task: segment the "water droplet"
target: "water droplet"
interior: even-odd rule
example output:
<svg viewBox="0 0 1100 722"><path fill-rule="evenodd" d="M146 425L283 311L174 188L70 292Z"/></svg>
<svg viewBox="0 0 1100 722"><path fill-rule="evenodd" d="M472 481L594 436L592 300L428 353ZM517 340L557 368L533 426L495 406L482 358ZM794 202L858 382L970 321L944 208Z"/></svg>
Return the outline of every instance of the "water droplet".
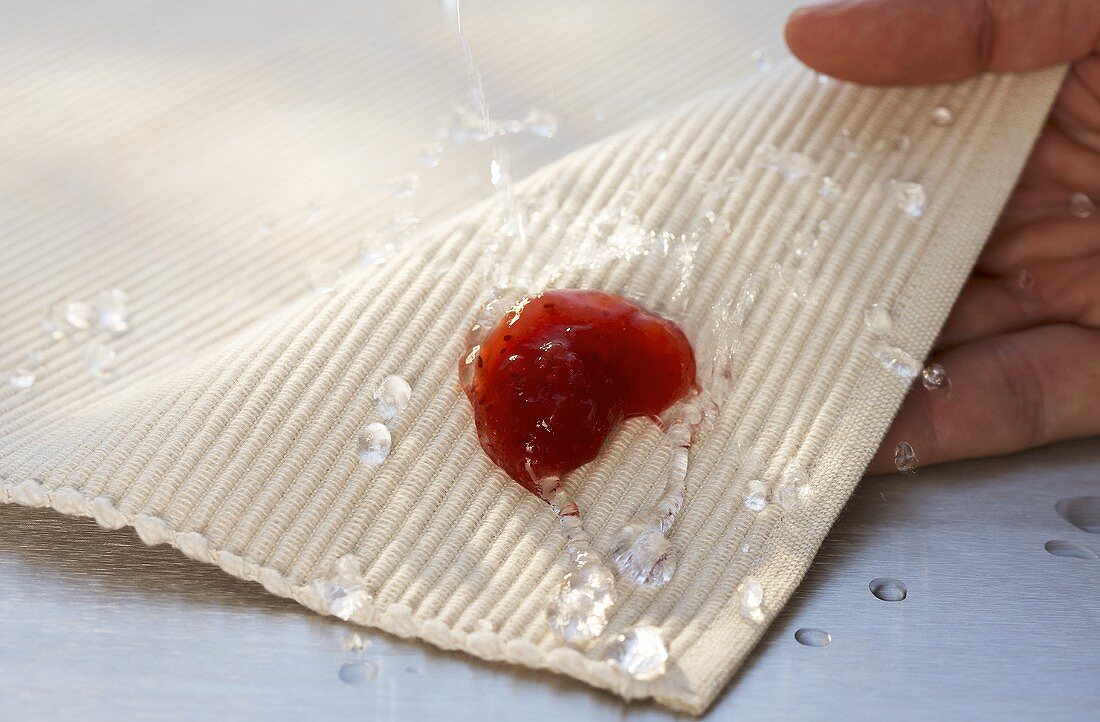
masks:
<svg viewBox="0 0 1100 722"><path fill-rule="evenodd" d="M558 129L558 121L555 116L545 111L533 107L528 113L524 121L529 132L536 136L549 139L556 136Z"/></svg>
<svg viewBox="0 0 1100 722"><path fill-rule="evenodd" d="M925 388L929 390L936 390L944 388L948 383L948 377L945 368L940 364L930 364L922 370L922 383Z"/></svg>
<svg viewBox="0 0 1100 722"><path fill-rule="evenodd" d="M794 635L797 642L805 646L818 647L824 647L829 645L832 641L831 634L819 628L799 628Z"/></svg>
<svg viewBox="0 0 1100 722"><path fill-rule="evenodd" d="M902 581L891 578L874 578L869 584L869 590L875 597L883 601L895 602L904 600L907 596L907 587Z"/></svg>
<svg viewBox="0 0 1100 722"><path fill-rule="evenodd" d="M364 584L363 567L356 556L350 554L340 557L333 566L335 577L328 579L321 579L314 582L313 587L325 608L332 614L345 621L349 620L360 610L374 601Z"/></svg>
<svg viewBox="0 0 1100 722"><path fill-rule="evenodd" d="M442 144L438 142L431 142L423 145L420 150L420 162L426 168L434 168L438 166L444 153L444 148Z"/></svg>
<svg viewBox="0 0 1100 722"><path fill-rule="evenodd" d="M1075 192L1070 196L1069 205L1070 212L1073 216L1083 219L1088 218L1093 215L1096 209L1095 204L1089 196L1082 192Z"/></svg>
<svg viewBox="0 0 1100 722"><path fill-rule="evenodd" d="M1033 288L1035 284L1035 279L1033 274L1029 271L1025 269L1021 269L1018 273L1017 278L1017 283L1018 287L1024 290L1029 290Z"/></svg>
<svg viewBox="0 0 1100 722"><path fill-rule="evenodd" d="M378 665L368 660L356 660L342 665L339 670L339 679L348 684L359 684L369 682L375 679L378 673Z"/></svg>
<svg viewBox="0 0 1100 722"><path fill-rule="evenodd" d="M874 352L876 358L886 370L895 376L902 379L915 379L920 373L923 365L907 352L897 347L883 343L878 346Z"/></svg>
<svg viewBox="0 0 1100 722"><path fill-rule="evenodd" d="M909 473L915 472L918 462L914 449L910 443L903 441L897 444L895 451L895 465L898 471Z"/></svg>
<svg viewBox="0 0 1100 722"><path fill-rule="evenodd" d="M757 49L753 51L751 56L754 64L759 72L769 72L774 66L774 64L770 57L761 49Z"/></svg>
<svg viewBox="0 0 1100 722"><path fill-rule="evenodd" d="M390 375L384 378L375 392L374 397L376 404L376 408L383 419L389 420L393 418L408 406L412 392L411 386L403 377L396 375Z"/></svg>
<svg viewBox="0 0 1100 722"><path fill-rule="evenodd" d="M309 276L310 284L314 291L320 294L328 294L334 292L339 284L342 274L341 270L337 265L327 261L315 261L310 268Z"/></svg>
<svg viewBox="0 0 1100 722"><path fill-rule="evenodd" d="M272 219L267 219L269 220L262 221L255 231L254 236L255 239L262 239L268 237L274 232L276 225L276 221Z"/></svg>
<svg viewBox="0 0 1100 722"><path fill-rule="evenodd" d="M745 507L754 512L760 512L766 507L768 495L768 487L760 480L753 480L749 481L747 491L744 500Z"/></svg>
<svg viewBox="0 0 1100 722"><path fill-rule="evenodd" d="M361 243L359 261L361 266L368 267L384 264L396 251L396 244L386 240L382 234L375 232L368 232Z"/></svg>
<svg viewBox="0 0 1100 722"><path fill-rule="evenodd" d="M41 328L51 340L57 341L63 339L67 334L69 327L62 314L58 309L51 311L50 316L41 323Z"/></svg>
<svg viewBox="0 0 1100 722"><path fill-rule="evenodd" d="M823 73L815 73L815 81L819 84L824 85L828 84L833 81L831 77Z"/></svg>
<svg viewBox="0 0 1100 722"><path fill-rule="evenodd" d="M812 278L808 272L802 269L789 267L777 263L772 265L772 271L775 276L779 286L781 288L799 302L805 302L811 293Z"/></svg>
<svg viewBox="0 0 1100 722"><path fill-rule="evenodd" d="M490 180L493 186L499 188L507 182L507 173L502 164L499 160L494 158L490 163Z"/></svg>
<svg viewBox="0 0 1100 722"><path fill-rule="evenodd" d="M781 478L782 483L792 485L800 488L808 484L809 478L805 468L796 462L792 462L785 467L782 473Z"/></svg>
<svg viewBox="0 0 1100 722"><path fill-rule="evenodd" d="M944 106L938 106L931 112L931 121L934 126L939 127L948 127L954 122L954 114L950 109Z"/></svg>
<svg viewBox="0 0 1100 722"><path fill-rule="evenodd" d="M764 593L762 584L756 579L752 577L746 577L739 585L736 591L737 597L740 607L740 613L742 617L758 624L764 621L763 605Z"/></svg>
<svg viewBox="0 0 1100 722"><path fill-rule="evenodd" d="M800 180L812 174L816 168L816 162L807 155L793 151L780 151L774 157L768 167L778 172L785 180L792 181Z"/></svg>
<svg viewBox="0 0 1100 722"><path fill-rule="evenodd" d="M1058 514L1069 523L1086 532L1100 535L1100 496L1080 496L1061 500L1056 503L1055 508Z"/></svg>
<svg viewBox="0 0 1100 722"><path fill-rule="evenodd" d="M395 198L410 198L414 196L419 192L420 186L420 179L418 175L414 173L407 173L391 179L387 185Z"/></svg>
<svg viewBox="0 0 1100 722"><path fill-rule="evenodd" d="M358 454L361 461L364 465L374 467L382 464L389 455L392 444L392 438L390 432L385 425L374 421L359 435L359 449Z"/></svg>
<svg viewBox="0 0 1100 722"><path fill-rule="evenodd" d="M65 304L62 311L64 320L73 328L79 330L85 330L91 327L93 316L92 307L87 303L78 301Z"/></svg>
<svg viewBox="0 0 1100 722"><path fill-rule="evenodd" d="M11 387L18 389L27 389L32 387L36 381L37 377L36 373L31 369L23 367L19 367L14 370L8 378L8 382Z"/></svg>
<svg viewBox="0 0 1100 722"><path fill-rule="evenodd" d="M547 610L549 625L554 634L570 645L581 646L588 644L602 633L606 626L610 612L614 604L614 592L615 578L611 571L596 559L588 556L587 552L575 553L575 560L559 586Z"/></svg>
<svg viewBox="0 0 1100 722"><path fill-rule="evenodd" d="M361 652L371 644L369 640L365 641L360 634L354 632L347 635L342 639L341 644L343 650L350 652L357 653Z"/></svg>
<svg viewBox="0 0 1100 722"><path fill-rule="evenodd" d="M98 296L94 305L95 319L97 324L101 329L115 333L122 333L129 329L129 325L126 304L129 296L119 288L102 291Z"/></svg>
<svg viewBox="0 0 1100 722"><path fill-rule="evenodd" d="M318 201L311 201L306 207L304 217L304 221L307 226L313 226L324 214L324 208Z"/></svg>
<svg viewBox="0 0 1100 722"><path fill-rule="evenodd" d="M917 183L893 180L890 187L896 206L911 217L920 217L924 214L927 204L927 195L923 186Z"/></svg>
<svg viewBox="0 0 1100 722"><path fill-rule="evenodd" d="M843 196L844 190L842 186L836 180L829 176L824 176L818 193L823 197L831 201L837 201Z"/></svg>
<svg viewBox="0 0 1100 722"><path fill-rule="evenodd" d="M621 669L637 680L650 681L665 675L669 655L663 639L661 629L655 626L645 625L632 628L626 632L616 635L609 646L607 653L609 663Z"/></svg>
<svg viewBox="0 0 1100 722"><path fill-rule="evenodd" d="M864 312L864 321L867 328L873 333L878 336L884 336L890 333L893 329L893 319L888 306L885 302L872 303Z"/></svg>
<svg viewBox="0 0 1100 722"><path fill-rule="evenodd" d="M1069 541L1051 540L1044 545L1045 550L1052 555L1060 557L1064 557L1084 559L1098 559L1097 553L1086 547Z"/></svg>
<svg viewBox="0 0 1100 722"><path fill-rule="evenodd" d="M860 152L859 144L855 139L850 129L845 128L841 130L838 136L833 140L833 145L837 151L842 153L849 158L854 158L859 156Z"/></svg>
<svg viewBox="0 0 1100 722"><path fill-rule="evenodd" d="M800 499L799 488L788 482L780 482L775 488L773 496L783 510L790 510L796 507Z"/></svg>
<svg viewBox="0 0 1100 722"><path fill-rule="evenodd" d="M402 210L394 214L390 227L395 234L400 237L407 237L414 233L421 223L421 219L417 212L410 210Z"/></svg>
<svg viewBox="0 0 1100 722"><path fill-rule="evenodd" d="M351 580L357 580L362 577L364 572L361 561L353 554L346 554L337 559L333 567L337 576L342 579Z"/></svg>
<svg viewBox="0 0 1100 722"><path fill-rule="evenodd" d="M115 366L117 361L117 355L114 350L102 344L97 343L92 345L85 357L85 365L93 374L99 377L103 377L109 374Z"/></svg>
<svg viewBox="0 0 1100 722"><path fill-rule="evenodd" d="M661 586L670 581L675 572L678 561L678 557L670 546L660 526L644 519L636 519L624 527L617 535L612 548L611 557L622 575L638 584L652 586Z"/></svg>
<svg viewBox="0 0 1100 722"><path fill-rule="evenodd" d="M808 259L818 244L818 238L812 233L804 230L800 230L795 232L790 244L792 253L795 259L800 262Z"/></svg>

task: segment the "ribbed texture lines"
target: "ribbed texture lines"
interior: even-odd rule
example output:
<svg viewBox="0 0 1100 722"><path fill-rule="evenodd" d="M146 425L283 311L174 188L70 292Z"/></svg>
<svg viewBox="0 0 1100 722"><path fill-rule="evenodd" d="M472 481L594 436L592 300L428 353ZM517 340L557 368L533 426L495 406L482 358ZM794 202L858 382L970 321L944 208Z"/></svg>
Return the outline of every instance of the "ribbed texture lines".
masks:
<svg viewBox="0 0 1100 722"><path fill-rule="evenodd" d="M526 243L502 234L502 198L490 199L422 230L383 265L350 271L332 295L303 294L305 269L316 258L348 260L359 234L392 211L386 199L343 205L312 220L277 224L269 236L254 236L263 170L247 170L213 207L172 199L166 186L142 192L143 177L156 169L131 161L111 181L125 213L19 190L4 233L34 235L49 209L65 209L36 243L19 240L0 298L4 324L0 358L13 367L39 341L40 309L55 299L88 297L104 287L123 286L134 296L133 332L111 342L121 361L115 380L94 383L81 367L86 345L66 340L41 349L47 371L32 391L0 393L0 499L92 516L106 526L133 525L147 543L171 543L190 555L324 612L313 586L346 553L361 559L374 601L357 620L486 658L555 670L630 697L652 697L680 709L702 712L735 671L765 628L741 617L734 590L749 573L763 583L768 621L785 604L859 477L908 387L879 366L862 313L874 301L890 305L898 326L886 339L920 358L928 350L1012 184L1056 87L1059 73L984 78L949 87L884 90L827 82L787 61L549 164L516 187L529 218ZM678 572L666 588L645 590L622 582L610 634L641 623L661 626L673 656L668 675L645 685L625 678L596 657L561 647L544 622L547 601L562 572L562 540L550 509L497 471L479 448L455 372L467 330L496 282L520 286L597 288L630 296L679 320L695 344L720 416L691 450L687 502L669 537L680 557ZM352 120L320 110L255 128L255 137L236 148L217 137L226 122L272 107L275 93L247 93L248 78L286 62L286 76L338 104L356 69L327 76L284 59L288 46L259 44L255 58L236 58L240 71L215 80L178 68L153 98L210 110L194 134L172 123L170 112L102 119L100 127L62 127L59 159L107 139L132 156L132 133L159 162L180 158L179 143L221 145L228 158L199 157L195 174L174 190L211 181L219 168L257 161L256 149L277 140L286 158L308 157L309 127L354 138L365 134ZM670 451L657 427L635 419L615 432L598 461L567 477L597 547L606 551L617 531L658 496ZM401 29L395 38L376 28L367 52L407 66L372 91L409 100L392 111L414 125L446 82L420 70L423 19L386 7L371 22ZM486 47L486 75L560 75L519 50L510 29L587 17L583 4L549 18L523 8L480 15L474 44ZM372 394L388 374L400 374L413 385L411 405L392 421L393 451L379 468L365 468L356 455L357 434L378 417ZM339 27L358 11L338 4L306 21L289 10L274 12L254 32L263 34L302 19L297 42L338 59L354 53L354 33ZM774 503L754 514L742 502L750 478L774 483L791 463L807 469L813 495L789 511ZM629 37L661 22L633 13L599 36L624 64L653 62ZM113 87L153 83L156 67L125 74L125 59L103 59L113 71L71 97L82 108ZM369 140L381 166L396 167L403 125L383 118ZM929 193L924 216L914 219L897 208L890 182L919 181ZM769 146L812 160L810 176L792 181L767 165ZM31 109L0 122L0 137L43 142ZM753 28L773 25L780 11L764 2L751 4L739 37L751 48ZM562 92L570 103L596 103L606 85L580 80ZM740 325L727 319L740 294L757 282L761 289ZM716 372L716 349L733 341L728 378ZM949 106L956 119L947 129L931 126L931 110ZM248 31L236 26L205 39L215 49ZM812 231L818 243L795 262L791 244ZM845 189L839 201L819 193L823 173ZM271 191L280 203L298 197L295 184L283 181ZM553 25L587 57L582 31ZM665 37L691 44L696 32L673 24ZM341 174L339 153L313 159ZM655 90L675 85L672 73L653 81ZM693 55L682 62L703 71L707 63ZM347 180L345 198L362 190Z"/></svg>

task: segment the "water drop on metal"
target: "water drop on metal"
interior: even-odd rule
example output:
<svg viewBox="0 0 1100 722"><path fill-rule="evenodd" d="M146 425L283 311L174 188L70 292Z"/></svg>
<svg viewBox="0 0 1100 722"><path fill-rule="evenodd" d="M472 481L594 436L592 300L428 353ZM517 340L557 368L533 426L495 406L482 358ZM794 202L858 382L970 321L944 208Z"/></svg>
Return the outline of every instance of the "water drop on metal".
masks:
<svg viewBox="0 0 1100 722"><path fill-rule="evenodd" d="M805 646L820 647L828 646L832 640L831 634L819 628L800 628L794 634L796 641Z"/></svg>
<svg viewBox="0 0 1100 722"><path fill-rule="evenodd" d="M1083 531L1094 534L1100 534L1100 496L1082 496L1063 499L1054 504L1056 511L1064 520Z"/></svg>
<svg viewBox="0 0 1100 722"><path fill-rule="evenodd" d="M1097 559L1098 556L1096 552L1088 548L1073 542L1058 540L1050 540L1044 546L1045 550L1050 554L1054 556L1083 559Z"/></svg>
<svg viewBox="0 0 1100 722"><path fill-rule="evenodd" d="M373 662L366 660L359 660L343 664L339 670L338 675L340 680L348 684L359 684L369 682L374 680L378 673L378 665Z"/></svg>
<svg viewBox="0 0 1100 722"><path fill-rule="evenodd" d="M894 602L905 600L907 596L907 587L902 581L892 578L874 578L869 584L869 590L875 597L883 601Z"/></svg>

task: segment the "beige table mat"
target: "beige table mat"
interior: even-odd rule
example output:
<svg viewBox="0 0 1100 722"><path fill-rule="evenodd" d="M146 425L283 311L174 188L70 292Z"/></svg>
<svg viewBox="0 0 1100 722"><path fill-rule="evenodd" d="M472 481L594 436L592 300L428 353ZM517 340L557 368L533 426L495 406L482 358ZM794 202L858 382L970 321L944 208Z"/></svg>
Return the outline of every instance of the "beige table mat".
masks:
<svg viewBox="0 0 1100 722"><path fill-rule="evenodd" d="M317 590L345 554L361 561L370 598L352 620L482 657L561 672L630 698L651 697L679 710L705 711L793 591L876 446L909 385L881 363L926 353L985 238L1042 122L1061 73L988 77L949 87L881 90L824 81L789 61L741 73L731 83L551 163L515 187L528 239L506 237L500 197L457 212L463 194L460 164L423 182L417 212L442 218L407 236L380 265L347 268L334 293L310 292L306 270L315 259L341 261L364 233L404 207L390 192L364 192L356 168L373 156L389 173L401 163L392 149L433 106L424 90L391 89L396 117L366 109L351 93L357 76L398 57L395 76L418 77L442 58L418 62L411 51L427 19L386 5L364 8L335 3L304 17L296 6L274 6L252 25L239 10L207 34L218 11L109 7L69 20L29 15L5 26L4 67L25 67L0 78L0 90L19 101L1 121L3 248L0 356L6 370L31 365L36 380L28 389L7 385L0 396L0 500L92 517L107 527L132 525L149 544L164 543L322 612L329 610ZM492 282L598 288L633 296L681 320L703 358L704 380L719 398L719 418L692 450L686 507L670 534L681 568L663 589L641 589L622 581L609 636L641 623L660 626L671 652L668 674L650 683L632 680L591 652L565 648L546 628L545 605L563 570L562 541L550 508L504 478L480 452L454 373L465 335ZM591 10L565 4L559 16L486 4L479 38L490 67L512 55L516 73L574 78L590 63L661 63L663 31L682 44L744 47L779 24L783 10L759 1L727 38L699 8L683 12L632 3L612 31L579 23ZM617 431L599 460L569 478L598 549L658 494L668 449L654 425L636 420ZM125 288L133 327L122 336L92 329L50 341L41 327L52 304ZM411 405L390 422L394 449L381 467L367 468L357 459L357 436L378 417L373 392L387 374L400 374L412 384ZM792 467L807 471L805 489L796 505L780 505L775 487ZM737 589L747 577L761 582L763 622L744 614ZM686 52L683 63L701 90L717 58ZM742 502L753 478L772 487L772 503L755 513ZM873 302L889 308L893 328L876 334L863 319ZM594 90L567 83L562 104L594 102ZM259 198L280 209L298 200L301 215L267 219ZM372 57L341 76L330 71L358 52ZM561 58L554 69L521 61L541 52ZM89 370L114 353L118 362L104 378ZM648 53L615 38L654 37ZM310 106L279 101L306 87ZM953 114L944 128L931 121L940 106ZM318 150L311 142L333 133L340 143ZM308 200L318 185L333 191L322 203ZM572 39L572 55L546 38Z"/></svg>

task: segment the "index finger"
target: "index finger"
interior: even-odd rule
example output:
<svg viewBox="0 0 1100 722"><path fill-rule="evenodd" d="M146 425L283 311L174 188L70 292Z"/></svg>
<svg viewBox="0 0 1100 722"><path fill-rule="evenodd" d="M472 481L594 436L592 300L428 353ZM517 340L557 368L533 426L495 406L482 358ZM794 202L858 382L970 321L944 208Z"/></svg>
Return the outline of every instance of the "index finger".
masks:
<svg viewBox="0 0 1100 722"><path fill-rule="evenodd" d="M785 36L792 53L817 71L840 79L867 84L912 84L957 81L985 71L1010 72L1031 70L1086 57L1100 47L1100 3L1090 0L836 0L799 9L789 18Z"/></svg>

